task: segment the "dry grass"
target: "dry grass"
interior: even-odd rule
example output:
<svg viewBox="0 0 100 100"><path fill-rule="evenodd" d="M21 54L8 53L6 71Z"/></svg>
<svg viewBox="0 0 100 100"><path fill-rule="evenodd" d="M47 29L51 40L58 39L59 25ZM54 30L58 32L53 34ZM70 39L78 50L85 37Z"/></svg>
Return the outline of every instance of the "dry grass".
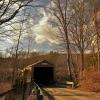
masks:
<svg viewBox="0 0 100 100"><path fill-rule="evenodd" d="M81 83L81 88L84 89L95 92L100 92L100 71L90 71L86 73L86 77Z"/></svg>
<svg viewBox="0 0 100 100"><path fill-rule="evenodd" d="M11 84L9 83L0 83L0 93L6 92L7 91L11 88Z"/></svg>

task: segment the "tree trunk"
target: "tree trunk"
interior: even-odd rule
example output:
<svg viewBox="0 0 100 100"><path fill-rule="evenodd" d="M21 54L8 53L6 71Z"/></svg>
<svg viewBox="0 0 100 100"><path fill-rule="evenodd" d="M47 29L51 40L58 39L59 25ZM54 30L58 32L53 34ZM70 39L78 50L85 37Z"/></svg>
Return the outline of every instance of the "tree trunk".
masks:
<svg viewBox="0 0 100 100"><path fill-rule="evenodd" d="M84 50L81 50L81 55L80 53L81 57L81 62L80 75L80 79L82 79L84 75L84 68L85 64L84 63Z"/></svg>
<svg viewBox="0 0 100 100"><path fill-rule="evenodd" d="M99 42L99 37L97 35L97 67L99 71L100 67L100 53L99 55L100 51Z"/></svg>
<svg viewBox="0 0 100 100"><path fill-rule="evenodd" d="M18 69L18 52L19 48L20 40L22 33L22 26L20 24L20 30L17 42L16 50L15 53L16 51L15 55L14 64L13 72L12 85L16 84L14 83L17 77ZM23 24L22 23L22 25L23 25Z"/></svg>
<svg viewBox="0 0 100 100"><path fill-rule="evenodd" d="M71 80L72 80L72 76L71 65L71 57L70 48L69 44L70 46L68 35L67 29L65 27L65 30L66 34L65 32L66 40L66 44L67 54L67 58L69 71L69 75Z"/></svg>

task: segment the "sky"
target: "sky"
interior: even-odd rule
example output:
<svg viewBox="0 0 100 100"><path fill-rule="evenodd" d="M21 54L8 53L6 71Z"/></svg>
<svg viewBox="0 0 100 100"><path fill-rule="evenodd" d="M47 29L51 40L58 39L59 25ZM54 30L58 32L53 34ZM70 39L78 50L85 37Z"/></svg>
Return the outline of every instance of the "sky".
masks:
<svg viewBox="0 0 100 100"><path fill-rule="evenodd" d="M7 48L9 50L10 48L14 46L15 47L17 42L19 33L20 25L18 23L14 24L10 25L12 26L6 25L17 21L19 21L23 19L27 19L23 25L21 26L23 26L22 31L23 29L21 37L20 42L19 50L24 49L26 52L28 49L28 45L30 45L30 49L31 51L44 52L48 52L53 50L56 51L61 51L62 48L60 48L61 43L57 37L56 35L59 33L57 29L57 27L53 26L54 25L50 23L52 22L51 20L53 17L48 11L46 8L48 8L50 6L51 0L33 0L36 2L31 2L31 6L40 5L43 7L26 7L24 9L20 10L19 14L10 22L7 23L0 26L0 33L5 32L3 31L7 31L6 33L4 34L9 35L11 35L11 37L7 37L0 35L0 52L5 52ZM96 0L98 1L96 5L98 5L97 7L99 8L100 0ZM13 31L8 31L7 30L11 30ZM65 51L64 49L63 47L63 51ZM25 13L22 12L24 11ZM12 29L14 28L15 30ZM14 10L14 7L13 8ZM28 17L25 17L26 16Z"/></svg>
<svg viewBox="0 0 100 100"><path fill-rule="evenodd" d="M27 19L29 20L22 26L26 28L26 29L23 28L24 32L23 30L22 35L20 41L20 47L18 48L23 48L27 51L28 46L29 44L29 40L31 41L30 46L30 50L33 51L44 52L48 52L54 50L56 50L57 46L59 46L59 42L55 35L54 34L56 33L56 29L50 25L49 20L51 16L51 15L47 13L46 9L45 9L41 7L34 7L36 8L30 7L32 8L27 7L27 8L23 9L26 10L26 14L28 14L31 16ZM15 45L18 37L14 36L11 36L14 38L11 38L1 37L0 40L1 38L0 43L0 51L5 51L5 50L10 48ZM32 2L31 5L41 5L45 7L48 7L50 3L50 1L48 0L36 0L36 2ZM4 25L1 31L12 29L11 26L8 26ZM18 15L22 15L22 12L20 12L17 16L17 17L12 20L13 23L16 19L19 19L19 16ZM18 34L19 32L20 31L16 31L16 33L12 31L13 32L8 32L5 34ZM16 29L20 28L18 24L13 24L15 25L11 25Z"/></svg>

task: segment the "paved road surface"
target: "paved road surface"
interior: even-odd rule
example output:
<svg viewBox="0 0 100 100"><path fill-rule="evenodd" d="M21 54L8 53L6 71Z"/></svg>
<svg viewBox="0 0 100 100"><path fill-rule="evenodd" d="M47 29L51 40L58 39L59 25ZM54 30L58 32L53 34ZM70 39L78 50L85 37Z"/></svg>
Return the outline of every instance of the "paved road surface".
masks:
<svg viewBox="0 0 100 100"><path fill-rule="evenodd" d="M46 95L45 97L45 100L100 100L100 93L89 92L85 92L78 90L71 89L61 88L45 88L44 90L45 94L49 95L48 96L48 99Z"/></svg>

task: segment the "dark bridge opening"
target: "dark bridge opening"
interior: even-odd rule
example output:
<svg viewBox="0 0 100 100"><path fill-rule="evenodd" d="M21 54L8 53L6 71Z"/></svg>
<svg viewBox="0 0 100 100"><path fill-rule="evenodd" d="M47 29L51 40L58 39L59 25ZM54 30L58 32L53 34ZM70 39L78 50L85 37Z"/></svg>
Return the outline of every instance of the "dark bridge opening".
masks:
<svg viewBox="0 0 100 100"><path fill-rule="evenodd" d="M34 70L34 81L39 84L48 85L53 83L54 79L54 72L53 67L45 67L41 66L43 67L35 67Z"/></svg>

